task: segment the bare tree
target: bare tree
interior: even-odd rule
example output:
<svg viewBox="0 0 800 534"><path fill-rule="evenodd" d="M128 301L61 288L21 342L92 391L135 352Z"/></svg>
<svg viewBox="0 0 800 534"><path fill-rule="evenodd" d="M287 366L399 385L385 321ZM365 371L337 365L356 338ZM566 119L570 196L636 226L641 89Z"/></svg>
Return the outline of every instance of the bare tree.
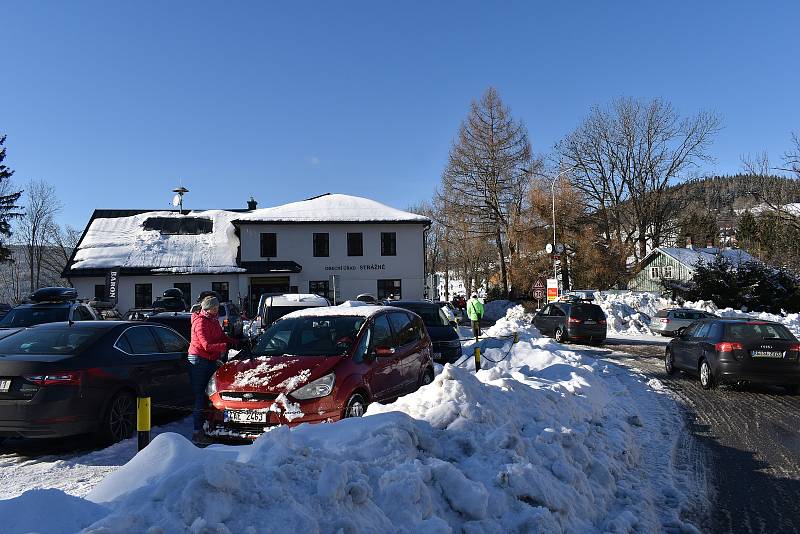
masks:
<svg viewBox="0 0 800 534"><path fill-rule="evenodd" d="M800 213L795 204L787 204L785 191L775 187L776 181L776 174L787 174L800 182L800 137L794 132L792 138L792 148L783 154L781 165L776 167L771 166L770 158L766 151L754 156L748 155L741 158L743 171L752 176L752 186L749 193L770 210L771 215L795 229L800 231Z"/></svg>
<svg viewBox="0 0 800 534"><path fill-rule="evenodd" d="M495 89L490 87L478 101L472 103L470 113L461 126L457 138L450 151L448 163L442 175L442 193L440 197L446 212L463 214L459 221L465 232L493 240L500 269L500 282L504 296L509 294L509 282L508 263L513 252L508 246L508 238L514 216L521 211L520 203L524 201L531 161L531 148L525 126L512 118L508 107L504 105Z"/></svg>
<svg viewBox="0 0 800 534"><path fill-rule="evenodd" d="M36 180L28 183L25 193L26 201L22 216L19 220L18 237L24 248L30 276L29 288L32 293L39 287L43 268L47 257L53 236L58 232L54 216L61 210L62 206L56 195L55 188L50 184L41 180Z"/></svg>
<svg viewBox="0 0 800 534"><path fill-rule="evenodd" d="M558 145L557 152L561 161L571 169L570 176L572 185L587 202L586 209L592 213L606 240L615 242L620 248L629 244L638 260L647 253L648 245L659 246L662 237L674 224L675 200L668 187L705 161L711 161L707 148L721 127L721 119L713 112L702 111L691 117L681 118L671 104L660 99L644 101L621 97L605 107L594 107L585 122Z"/></svg>

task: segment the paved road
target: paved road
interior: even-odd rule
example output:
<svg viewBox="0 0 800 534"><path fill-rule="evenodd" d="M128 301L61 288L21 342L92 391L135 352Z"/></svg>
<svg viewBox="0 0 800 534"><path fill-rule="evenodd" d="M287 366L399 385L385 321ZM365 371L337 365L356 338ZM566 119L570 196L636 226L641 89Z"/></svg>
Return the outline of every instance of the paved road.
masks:
<svg viewBox="0 0 800 534"><path fill-rule="evenodd" d="M602 357L638 369L659 380L674 393L686 410L687 428L696 439L685 442L687 447L699 447L700 455L686 455L709 464L712 488L711 503L698 505L708 510L698 510L703 530L709 532L758 533L800 533L800 396L789 396L782 388L765 386L723 387L708 391L703 390L697 378L679 373L671 377L665 374L662 357L665 341L631 341L619 338L609 340L604 348L590 350L603 353Z"/></svg>

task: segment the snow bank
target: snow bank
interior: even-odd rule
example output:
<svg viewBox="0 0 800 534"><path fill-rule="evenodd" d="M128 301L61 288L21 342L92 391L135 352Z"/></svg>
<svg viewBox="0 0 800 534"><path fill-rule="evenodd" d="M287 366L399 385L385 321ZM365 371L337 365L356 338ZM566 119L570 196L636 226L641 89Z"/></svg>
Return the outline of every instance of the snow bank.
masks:
<svg viewBox="0 0 800 534"><path fill-rule="evenodd" d="M640 293L628 292L615 294L596 292L595 297L595 303L601 307L606 315L608 332L612 334L632 335L653 334L649 326L650 318L656 314L659 309L670 306L671 302L667 299L661 298L650 293Z"/></svg>
<svg viewBox="0 0 800 534"><path fill-rule="evenodd" d="M2 523L0 530L5 533L41 533L39 534L77 532L106 516L110 512L105 507L55 489L38 489L27 491L18 498L11 500L0 500L0 516Z"/></svg>
<svg viewBox="0 0 800 534"><path fill-rule="evenodd" d="M518 305L516 303L506 300L498 299L500 300L493 300L484 304L484 318L489 321L495 321L505 316L507 311Z"/></svg>
<svg viewBox="0 0 800 534"><path fill-rule="evenodd" d="M729 308L725 308L719 309L712 301L700 301L683 303L683 307L706 311L724 317L749 317L756 318L761 320L777 322L783 324L796 336L800 337L800 314L796 313L790 313L785 315L781 315L764 312L751 312Z"/></svg>
<svg viewBox="0 0 800 534"><path fill-rule="evenodd" d="M178 434L161 434L142 452L91 491L87 500L111 510L85 532L348 532L477 532L697 531L679 519L682 507L699 496L689 476L673 467L672 458L683 423L671 399L650 389L644 377L571 351L538 336L521 307L514 307L487 332L491 336L519 330L520 342L512 347L510 340L486 340L485 355L500 362L478 371L446 365L431 384L388 405L371 404L365 417L326 424L274 428L246 447L214 446L199 450ZM22 509L21 498L4 503L10 515ZM82 501L58 505L78 509L88 505Z"/></svg>

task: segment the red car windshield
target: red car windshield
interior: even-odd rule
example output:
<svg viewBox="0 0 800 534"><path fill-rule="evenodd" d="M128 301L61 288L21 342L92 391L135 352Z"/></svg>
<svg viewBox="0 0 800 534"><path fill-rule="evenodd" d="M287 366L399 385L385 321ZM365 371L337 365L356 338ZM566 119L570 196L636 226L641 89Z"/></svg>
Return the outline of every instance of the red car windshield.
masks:
<svg viewBox="0 0 800 534"><path fill-rule="evenodd" d="M348 352L357 338L358 333L365 321L365 317L333 316L326 317L307 317L283 319L276 322L260 336L256 345L251 352L252 356L276 356L283 355L306 356L336 356Z"/></svg>

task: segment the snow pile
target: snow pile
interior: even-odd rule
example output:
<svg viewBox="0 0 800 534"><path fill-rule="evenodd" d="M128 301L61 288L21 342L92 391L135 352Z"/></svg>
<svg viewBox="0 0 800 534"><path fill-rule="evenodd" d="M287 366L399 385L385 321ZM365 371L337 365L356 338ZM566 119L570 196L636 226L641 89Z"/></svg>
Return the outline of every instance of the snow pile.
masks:
<svg viewBox="0 0 800 534"><path fill-rule="evenodd" d="M595 296L595 303L602 308L607 318L607 328L609 333L614 334L630 335L653 334L649 326L651 317L655 315L660 308L669 306L670 301L649 293L640 293L628 292L617 294L603 293L597 292Z"/></svg>
<svg viewBox="0 0 800 534"><path fill-rule="evenodd" d="M549 340L537 338L535 329L526 328L511 351L511 341L493 340L485 355L501 362L477 372L447 365L431 384L389 405L371 405L365 417L324 424L274 428L246 447L216 446L198 450L180 435L162 434L130 462L106 478L86 498L111 512L85 530L94 533L137 532L474 532L697 531L680 520L681 509L701 496L689 476L671 464L683 422L671 399L648 388L646 379L621 368L567 351ZM522 327L526 316L516 307L494 329ZM9 515L24 509L17 499L4 504ZM80 509L88 505L65 502L58 505Z"/></svg>
<svg viewBox="0 0 800 534"><path fill-rule="evenodd" d="M0 500L0 515L3 519L0 530L5 533L40 533L45 534L53 532L77 532L86 526L106 516L109 510L102 506L55 489L37 489L27 491L21 496L13 500Z"/></svg>
<svg viewBox="0 0 800 534"><path fill-rule="evenodd" d="M512 301L499 299L500 300L493 300L484 304L484 319L491 321L495 321L506 316L507 311L518 305Z"/></svg>
<svg viewBox="0 0 800 534"><path fill-rule="evenodd" d="M764 312L751 312L729 308L720 309L711 301L702 301L685 302L682 307L695 309L715 314L721 317L749 317L767 321L772 321L780 323L784 325L796 336L800 337L800 314L796 313L790 313L785 315L781 315Z"/></svg>
<svg viewBox="0 0 800 534"><path fill-rule="evenodd" d="M533 316L525 311L523 305L516 305L510 308L507 308L504 316L496 320L494 325L484 330L484 335L491 337L502 337L513 336L516 332L522 338L530 339L534 337L539 337L538 331L531 325Z"/></svg>

